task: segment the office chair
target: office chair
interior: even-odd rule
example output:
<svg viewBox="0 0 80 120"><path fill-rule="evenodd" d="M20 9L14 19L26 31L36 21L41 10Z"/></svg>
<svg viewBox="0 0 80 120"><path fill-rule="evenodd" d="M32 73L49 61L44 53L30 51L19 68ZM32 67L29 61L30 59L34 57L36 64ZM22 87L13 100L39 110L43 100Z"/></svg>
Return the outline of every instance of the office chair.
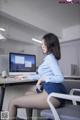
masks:
<svg viewBox="0 0 80 120"><path fill-rule="evenodd" d="M52 93L49 95L47 100L50 108L49 110L45 110L41 111L41 116L46 120L80 120L80 104L77 104L77 102L80 102L80 96L76 95L73 95L75 91L80 92L80 89L72 89L70 92L70 94L64 94L56 93ZM71 100L73 104L69 104L68 106L68 104L63 106L64 107L56 108L55 108L51 101L52 96L53 97L60 98L68 100Z"/></svg>

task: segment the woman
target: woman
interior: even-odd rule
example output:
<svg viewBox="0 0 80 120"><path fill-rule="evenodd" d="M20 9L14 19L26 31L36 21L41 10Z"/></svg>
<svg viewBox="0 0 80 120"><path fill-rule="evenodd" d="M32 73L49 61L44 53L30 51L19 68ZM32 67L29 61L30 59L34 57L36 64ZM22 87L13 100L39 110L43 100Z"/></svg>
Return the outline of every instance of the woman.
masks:
<svg viewBox="0 0 80 120"><path fill-rule="evenodd" d="M61 57L60 50L60 46L59 41L57 36L51 33L49 33L44 36L43 35L42 42L42 49L44 54L46 54L45 58L42 64L39 66L38 71L38 79L39 79L36 85L36 89L35 93L27 93L27 95L22 96L11 101L11 103L9 105L9 114L10 120L12 120L16 119L17 109L17 107L21 107L29 109L30 113L28 115L28 119L31 120L32 108L42 109L49 108L47 101L48 94L50 94L52 92L65 93L65 89L63 85L62 84L62 83L64 80L63 74L62 74L58 64L58 59L59 61ZM62 100L57 98L53 98L53 103L55 107L59 107L62 103L63 102Z"/></svg>

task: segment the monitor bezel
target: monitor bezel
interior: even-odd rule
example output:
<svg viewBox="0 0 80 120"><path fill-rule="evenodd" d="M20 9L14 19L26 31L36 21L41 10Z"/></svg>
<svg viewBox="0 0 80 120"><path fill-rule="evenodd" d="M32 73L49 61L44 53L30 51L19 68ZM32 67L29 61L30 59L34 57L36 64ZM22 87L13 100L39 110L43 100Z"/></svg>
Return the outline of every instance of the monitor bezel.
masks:
<svg viewBox="0 0 80 120"><path fill-rule="evenodd" d="M13 75L22 74L32 74L30 73L35 74L36 72L36 55L32 54L20 53L14 52L10 52L9 55L9 75ZM20 71L22 72L18 71L11 71L11 55L19 55L30 56L34 56L35 60L35 70L33 71Z"/></svg>

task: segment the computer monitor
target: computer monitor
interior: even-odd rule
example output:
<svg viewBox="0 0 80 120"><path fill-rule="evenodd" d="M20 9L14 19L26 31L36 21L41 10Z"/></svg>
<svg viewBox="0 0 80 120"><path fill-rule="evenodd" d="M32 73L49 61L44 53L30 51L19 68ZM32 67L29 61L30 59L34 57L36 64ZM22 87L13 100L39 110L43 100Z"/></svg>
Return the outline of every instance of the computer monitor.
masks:
<svg viewBox="0 0 80 120"><path fill-rule="evenodd" d="M27 74L35 74L36 72L36 56L34 55L29 54L17 53L9 53L9 75L14 75Z"/></svg>

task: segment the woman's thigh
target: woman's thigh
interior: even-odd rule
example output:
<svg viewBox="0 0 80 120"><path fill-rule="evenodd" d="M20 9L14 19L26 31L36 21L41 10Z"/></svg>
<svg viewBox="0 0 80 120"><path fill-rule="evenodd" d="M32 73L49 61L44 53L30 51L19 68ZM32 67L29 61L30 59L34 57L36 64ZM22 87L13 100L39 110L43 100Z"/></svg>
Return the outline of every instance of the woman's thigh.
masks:
<svg viewBox="0 0 80 120"><path fill-rule="evenodd" d="M27 91L26 91L24 95L28 96L29 95L33 95L37 93L35 88L31 89L33 90Z"/></svg>
<svg viewBox="0 0 80 120"><path fill-rule="evenodd" d="M22 96L13 100L12 103L12 104L17 106L18 107L29 108L33 108L42 109L49 108L49 106L47 102L47 99L48 95L44 90L42 93L37 94L37 93L26 96L28 95L25 96ZM54 97L53 99L53 103L55 107L57 107L59 103L58 100L57 101Z"/></svg>
<svg viewBox="0 0 80 120"><path fill-rule="evenodd" d="M34 91L28 91L30 92L25 92L25 94L24 95L28 96L36 94L36 92Z"/></svg>
<svg viewBox="0 0 80 120"><path fill-rule="evenodd" d="M31 94L31 93L28 95L23 96L16 98L11 101L11 104L18 106L16 107L21 107L26 108L24 107L29 108L48 108L48 106L47 99L48 95L44 90L43 92L38 94L38 93Z"/></svg>

